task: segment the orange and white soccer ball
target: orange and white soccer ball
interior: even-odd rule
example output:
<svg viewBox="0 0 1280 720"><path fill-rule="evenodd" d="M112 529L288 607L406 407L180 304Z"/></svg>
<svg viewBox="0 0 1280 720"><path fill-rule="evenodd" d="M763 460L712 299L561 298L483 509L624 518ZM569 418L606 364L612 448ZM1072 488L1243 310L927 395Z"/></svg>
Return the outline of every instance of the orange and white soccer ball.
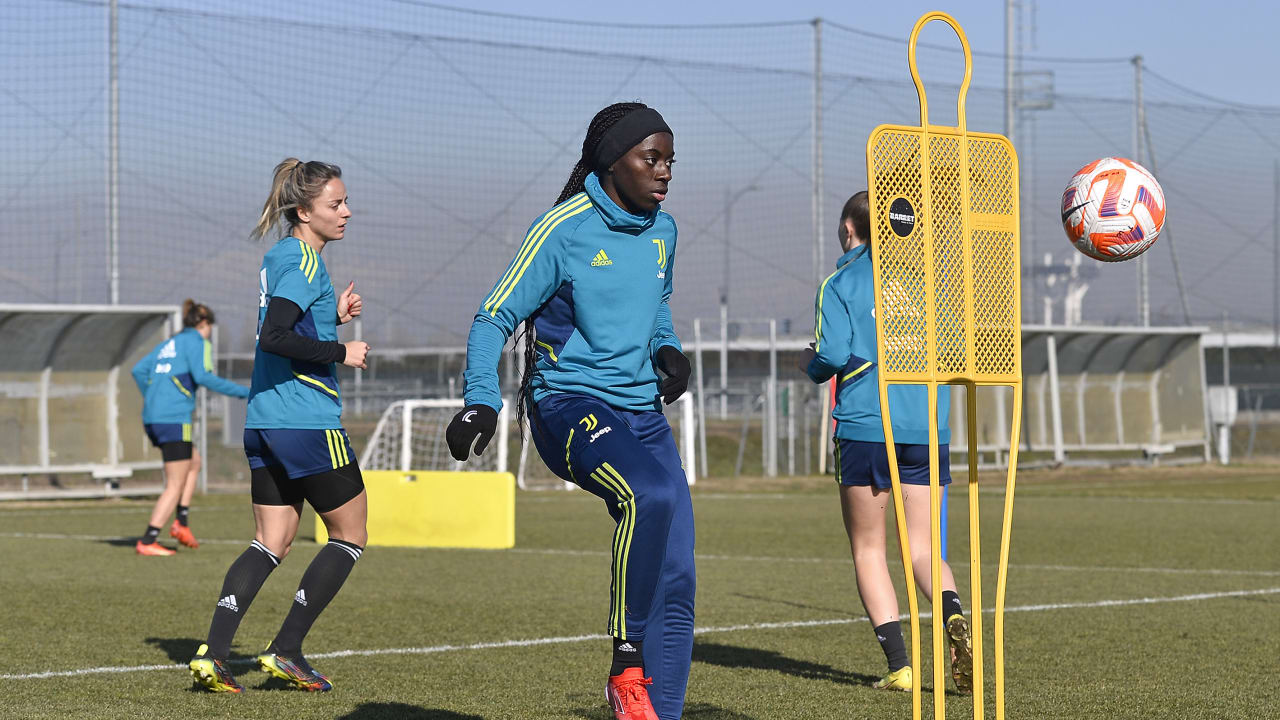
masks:
<svg viewBox="0 0 1280 720"><path fill-rule="evenodd" d="M1139 164L1125 158L1105 157L1086 165L1073 176L1062 196L1061 217L1065 231L1076 249L1094 259L1110 262L1129 260L1146 251L1156 240L1163 227L1166 214L1166 202L1162 188L1151 173Z"/></svg>

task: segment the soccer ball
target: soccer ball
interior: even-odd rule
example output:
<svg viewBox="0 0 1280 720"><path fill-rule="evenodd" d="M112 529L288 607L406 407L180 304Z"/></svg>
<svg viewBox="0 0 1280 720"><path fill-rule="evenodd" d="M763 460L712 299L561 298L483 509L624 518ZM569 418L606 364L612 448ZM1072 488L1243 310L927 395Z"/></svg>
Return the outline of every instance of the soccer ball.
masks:
<svg viewBox="0 0 1280 720"><path fill-rule="evenodd" d="M1061 217L1065 231L1076 249L1094 259L1109 262L1129 260L1143 253L1155 242L1164 224L1166 208L1164 193L1152 174L1139 164L1125 158L1105 157L1090 163L1078 171L1068 184L1062 195Z"/></svg>

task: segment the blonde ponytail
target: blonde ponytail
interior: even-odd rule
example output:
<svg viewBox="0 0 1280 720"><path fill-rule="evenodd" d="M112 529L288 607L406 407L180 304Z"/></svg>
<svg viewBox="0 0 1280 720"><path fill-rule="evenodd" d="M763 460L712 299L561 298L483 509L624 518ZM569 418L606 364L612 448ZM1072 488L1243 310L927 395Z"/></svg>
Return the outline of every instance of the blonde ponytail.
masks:
<svg viewBox="0 0 1280 720"><path fill-rule="evenodd" d="M303 162L290 156L278 164L274 170L271 190L252 234L255 239L262 239L283 221L289 231L300 222L296 211L300 208L308 208L330 180L341 177L341 170L337 165L316 161Z"/></svg>

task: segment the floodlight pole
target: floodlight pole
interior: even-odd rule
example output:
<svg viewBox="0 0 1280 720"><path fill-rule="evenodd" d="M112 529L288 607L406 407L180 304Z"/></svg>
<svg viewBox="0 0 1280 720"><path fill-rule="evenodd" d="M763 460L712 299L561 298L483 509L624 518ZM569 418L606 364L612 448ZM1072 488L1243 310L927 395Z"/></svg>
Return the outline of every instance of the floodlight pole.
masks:
<svg viewBox="0 0 1280 720"><path fill-rule="evenodd" d="M1135 55L1132 59L1135 74L1134 105L1134 121L1131 142L1132 157L1135 162L1139 162L1141 157L1141 135L1140 130L1145 123L1142 81L1143 69L1143 56ZM1147 258L1144 253L1137 258L1138 288L1138 309L1142 327L1150 327L1149 279Z"/></svg>
<svg viewBox="0 0 1280 720"><path fill-rule="evenodd" d="M107 208L109 296L111 304L119 304L119 222L119 95L118 44L118 0L109 0L108 45L109 49L108 110L108 129Z"/></svg>
<svg viewBox="0 0 1280 720"><path fill-rule="evenodd" d="M1011 143L1014 141L1015 129L1015 90L1014 86L1015 44L1015 0L1005 0L1005 122L1004 133Z"/></svg>

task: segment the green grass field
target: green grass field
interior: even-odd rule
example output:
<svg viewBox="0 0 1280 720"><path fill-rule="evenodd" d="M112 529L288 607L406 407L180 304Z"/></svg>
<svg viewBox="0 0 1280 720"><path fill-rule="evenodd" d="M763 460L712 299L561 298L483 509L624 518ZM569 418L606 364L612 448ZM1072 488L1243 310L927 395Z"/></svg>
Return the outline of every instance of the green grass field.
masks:
<svg viewBox="0 0 1280 720"><path fill-rule="evenodd" d="M128 539L145 525L149 501L107 501L0 506L0 718L309 718L445 720L612 717L603 701L610 523L599 501L580 492L519 494L515 551L370 549L308 639L307 655L335 680L335 690L321 696L290 690L241 664L245 696L218 696L194 691L183 665L203 637L225 570L253 533L247 495L199 497L191 521L204 546L171 558L137 558ZM1275 673L1280 641L1280 470L1263 467L1225 470L1200 467L1021 473L1015 513L1007 618L1007 716L1012 718L1258 718L1274 716L1280 697ZM832 482L827 478L725 481L710 477L695 488L699 555L698 626L686 719L910 718L910 696L873 691L868 684L884 670L882 656L861 612ZM271 638L317 545L303 540L268 581L241 626L235 651L251 657ZM994 594L1002 491L995 477L982 492L983 575L988 607ZM968 606L965 494L960 489L951 502L952 561ZM970 698L949 694L947 717L972 717ZM985 615L990 714L992 623Z"/></svg>

